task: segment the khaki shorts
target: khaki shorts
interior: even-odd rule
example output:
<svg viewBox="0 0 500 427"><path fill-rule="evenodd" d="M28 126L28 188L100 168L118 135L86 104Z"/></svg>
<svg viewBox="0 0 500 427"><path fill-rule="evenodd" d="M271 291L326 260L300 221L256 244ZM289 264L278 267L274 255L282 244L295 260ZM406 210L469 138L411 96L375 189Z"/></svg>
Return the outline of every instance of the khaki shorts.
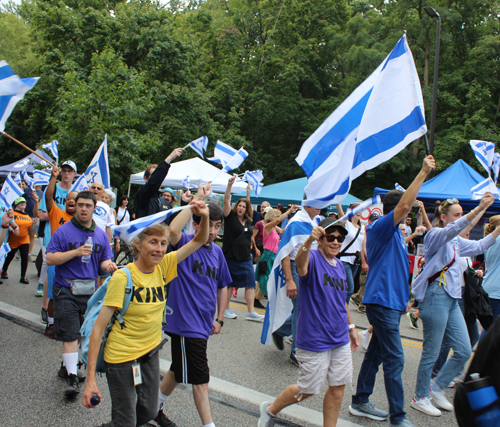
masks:
<svg viewBox="0 0 500 427"><path fill-rule="evenodd" d="M344 385L352 382L352 359L350 347L350 342L346 345L322 352L312 352L296 348L296 357L299 362L299 377L297 383L299 390L302 394L318 394L326 378L329 386L335 386Z"/></svg>

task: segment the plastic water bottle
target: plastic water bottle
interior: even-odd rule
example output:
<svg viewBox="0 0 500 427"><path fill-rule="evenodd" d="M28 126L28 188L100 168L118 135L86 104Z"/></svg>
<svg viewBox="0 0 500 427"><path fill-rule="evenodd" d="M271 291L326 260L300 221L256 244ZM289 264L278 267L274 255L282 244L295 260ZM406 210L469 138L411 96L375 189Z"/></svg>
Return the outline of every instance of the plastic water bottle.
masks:
<svg viewBox="0 0 500 427"><path fill-rule="evenodd" d="M101 401L98 395L96 394L92 395L92 396L90 400L90 404L91 402L92 407L96 407L100 402Z"/></svg>
<svg viewBox="0 0 500 427"><path fill-rule="evenodd" d="M490 384L489 377L484 378L480 378L479 373L471 374L472 381L464 383L468 400L473 411L480 411L497 401L498 397L494 386ZM500 408L496 405L485 412L475 415L475 422L478 427L496 427L500 426Z"/></svg>
<svg viewBox="0 0 500 427"><path fill-rule="evenodd" d="M82 258L82 262L87 263L89 263L91 259L91 254L87 255L85 255L80 258ZM93 245L93 241L91 236L89 236L85 244L86 245Z"/></svg>

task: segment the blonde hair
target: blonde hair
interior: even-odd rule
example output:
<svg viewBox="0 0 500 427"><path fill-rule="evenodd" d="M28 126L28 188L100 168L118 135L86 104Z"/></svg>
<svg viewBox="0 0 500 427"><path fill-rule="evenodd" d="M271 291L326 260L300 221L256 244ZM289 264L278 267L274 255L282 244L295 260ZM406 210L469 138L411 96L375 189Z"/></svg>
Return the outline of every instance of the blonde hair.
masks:
<svg viewBox="0 0 500 427"><path fill-rule="evenodd" d="M267 223L269 223L276 219L283 214L282 213L279 209L271 209L266 213L264 218Z"/></svg>
<svg viewBox="0 0 500 427"><path fill-rule="evenodd" d="M148 236L156 235L160 236L164 236L169 238L169 230L167 226L163 224L156 224L158 225L151 226L145 229L138 235L134 238L133 243L134 241L133 250L134 254L137 259L139 252L135 246L135 242L136 243L141 246L142 241Z"/></svg>

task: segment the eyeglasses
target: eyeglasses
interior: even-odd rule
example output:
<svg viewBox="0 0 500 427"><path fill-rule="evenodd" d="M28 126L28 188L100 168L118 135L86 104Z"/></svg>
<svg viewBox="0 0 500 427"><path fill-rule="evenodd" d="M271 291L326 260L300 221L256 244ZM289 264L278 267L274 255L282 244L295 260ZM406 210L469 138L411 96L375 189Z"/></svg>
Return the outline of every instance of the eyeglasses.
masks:
<svg viewBox="0 0 500 427"><path fill-rule="evenodd" d="M330 243L335 242L333 241L338 241L339 243L343 243L345 239L345 236L340 236L342 235L336 236L338 235L329 234L331 235L327 235L323 237Z"/></svg>
<svg viewBox="0 0 500 427"><path fill-rule="evenodd" d="M450 198L452 199L446 199L444 203L439 207L439 211L440 213L442 209L448 205L458 204L459 202L459 200L455 198Z"/></svg>

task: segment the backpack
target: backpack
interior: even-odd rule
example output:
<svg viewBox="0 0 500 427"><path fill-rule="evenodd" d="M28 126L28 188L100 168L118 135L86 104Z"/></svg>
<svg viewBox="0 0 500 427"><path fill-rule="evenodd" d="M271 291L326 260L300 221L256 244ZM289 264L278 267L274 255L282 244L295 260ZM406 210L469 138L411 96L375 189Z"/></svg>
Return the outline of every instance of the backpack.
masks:
<svg viewBox="0 0 500 427"><path fill-rule="evenodd" d="M92 296L88 301L87 308L85 315L84 321L80 330L81 336L81 342L80 346L82 359L83 363L87 365L88 361L88 353L91 333L103 305L104 298L106 294L108 283L112 276L107 278L104 282ZM132 277L129 269L125 266L122 270L127 274L127 281L122 309L115 311L102 336L100 348L96 363L96 372L105 373L104 358L104 352L106 345L107 338L115 322L118 321L122 329L125 327L123 316L127 309L131 301L133 293L133 286Z"/></svg>

